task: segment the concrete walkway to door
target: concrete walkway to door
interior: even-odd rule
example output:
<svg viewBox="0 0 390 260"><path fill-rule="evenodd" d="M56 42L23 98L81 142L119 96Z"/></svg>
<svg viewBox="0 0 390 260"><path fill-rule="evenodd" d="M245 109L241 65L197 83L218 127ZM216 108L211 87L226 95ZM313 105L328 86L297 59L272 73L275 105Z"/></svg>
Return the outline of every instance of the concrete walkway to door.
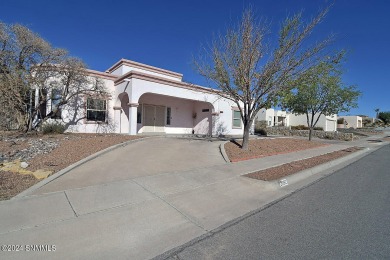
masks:
<svg viewBox="0 0 390 260"><path fill-rule="evenodd" d="M196 140L171 138L157 137L152 137L139 142L132 143L105 154L69 172L39 189L34 192L33 195L66 190L108 183L116 181L127 180L141 177L157 175L164 173L180 172L217 165L226 164L219 151L219 146L221 142L211 142Z"/></svg>

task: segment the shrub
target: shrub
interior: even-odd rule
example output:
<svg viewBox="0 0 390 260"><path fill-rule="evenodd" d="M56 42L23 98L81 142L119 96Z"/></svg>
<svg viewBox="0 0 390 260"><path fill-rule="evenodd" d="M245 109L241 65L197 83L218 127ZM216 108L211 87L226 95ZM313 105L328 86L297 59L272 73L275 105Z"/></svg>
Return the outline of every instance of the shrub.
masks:
<svg viewBox="0 0 390 260"><path fill-rule="evenodd" d="M267 133L265 129L258 129L257 133L264 136L267 136Z"/></svg>
<svg viewBox="0 0 390 260"><path fill-rule="evenodd" d="M291 126L291 129L294 130L309 130L309 128L307 126L303 125L299 125L295 126Z"/></svg>
<svg viewBox="0 0 390 260"><path fill-rule="evenodd" d="M263 120L259 121L256 121L255 124L255 133L260 133L261 129L262 130L266 131L264 130L267 126L267 121Z"/></svg>
<svg viewBox="0 0 390 260"><path fill-rule="evenodd" d="M291 129L294 130L309 130L309 127L308 127L304 125L299 125L295 126L291 126ZM313 130L316 130L323 131L323 128L321 127L314 127Z"/></svg>
<svg viewBox="0 0 390 260"><path fill-rule="evenodd" d="M53 133L59 134L63 134L65 131L65 126L62 124L58 122L50 122L52 123L47 123L42 126L42 130L43 134L55 134Z"/></svg>

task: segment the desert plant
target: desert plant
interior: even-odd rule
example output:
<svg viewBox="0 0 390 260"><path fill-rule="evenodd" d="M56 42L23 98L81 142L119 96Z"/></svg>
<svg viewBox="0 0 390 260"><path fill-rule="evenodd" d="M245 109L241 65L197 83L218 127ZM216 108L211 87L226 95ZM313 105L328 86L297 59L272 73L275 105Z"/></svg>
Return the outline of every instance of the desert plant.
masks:
<svg viewBox="0 0 390 260"><path fill-rule="evenodd" d="M56 122L49 122L51 123L46 123L42 126L42 130L43 134L63 134L65 131L66 130L64 125L62 123Z"/></svg>
<svg viewBox="0 0 390 260"><path fill-rule="evenodd" d="M256 133L263 136L267 136L267 131L265 129L261 128L262 129L258 129L258 131Z"/></svg>
<svg viewBox="0 0 390 260"><path fill-rule="evenodd" d="M296 126L291 126L291 129L294 130L307 130L310 128L304 125L298 125Z"/></svg>

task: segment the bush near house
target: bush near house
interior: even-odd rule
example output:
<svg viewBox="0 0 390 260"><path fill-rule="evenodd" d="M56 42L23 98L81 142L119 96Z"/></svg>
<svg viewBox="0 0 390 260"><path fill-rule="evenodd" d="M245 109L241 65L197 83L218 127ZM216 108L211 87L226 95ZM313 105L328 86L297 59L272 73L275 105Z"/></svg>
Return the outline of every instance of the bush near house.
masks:
<svg viewBox="0 0 390 260"><path fill-rule="evenodd" d="M255 134L258 134L267 136L267 130L266 132L267 125L267 121L263 120L259 120L261 121L256 121L255 124Z"/></svg>
<svg viewBox="0 0 390 260"><path fill-rule="evenodd" d="M382 120L385 124L390 124L390 111L386 111L388 112L380 112L378 115L378 119Z"/></svg>
<svg viewBox="0 0 390 260"><path fill-rule="evenodd" d="M49 122L51 123L46 123L42 126L42 130L43 134L63 134L65 131L65 127L62 123L56 122Z"/></svg>
<svg viewBox="0 0 390 260"><path fill-rule="evenodd" d="M299 125L297 126L291 126L291 130L309 130L309 127L308 127L304 125ZM323 128L321 127L314 127L313 130L323 131Z"/></svg>

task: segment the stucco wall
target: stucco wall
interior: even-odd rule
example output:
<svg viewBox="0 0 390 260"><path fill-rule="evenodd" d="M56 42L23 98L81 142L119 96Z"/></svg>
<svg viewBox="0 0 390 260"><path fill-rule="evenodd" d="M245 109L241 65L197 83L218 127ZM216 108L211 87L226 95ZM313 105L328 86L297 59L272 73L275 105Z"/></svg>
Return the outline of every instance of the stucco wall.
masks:
<svg viewBox="0 0 390 260"><path fill-rule="evenodd" d="M326 131L336 131L337 127L336 120L337 122L337 115L329 116L321 115L316 126L317 127L321 127ZM288 114L289 120L289 125L292 126L303 125L307 126L307 119L306 115L300 115ZM315 120L317 119L317 115L315 115ZM309 120L311 120L311 116L309 116Z"/></svg>
<svg viewBox="0 0 390 260"><path fill-rule="evenodd" d="M269 109L264 109L264 108L260 110L259 111L256 116L258 122L259 121L263 121L263 120L267 121L267 126L274 126L275 122L274 123L275 110L271 108Z"/></svg>
<svg viewBox="0 0 390 260"><path fill-rule="evenodd" d="M151 75L160 77L165 78L176 81L181 81L179 78L167 75L160 73L158 73L150 71L143 69L137 68L130 66L126 65L122 65L121 68L121 75L123 75L131 71L134 71L144 73Z"/></svg>
<svg viewBox="0 0 390 260"><path fill-rule="evenodd" d="M362 126L362 117L356 116L340 116L340 118L344 118L345 119L345 123L344 124L345 128L361 128Z"/></svg>
<svg viewBox="0 0 390 260"><path fill-rule="evenodd" d="M114 120L114 112L113 107L115 98L114 95L115 95L114 84L112 80L104 79L100 78L104 83L107 90L109 94L106 98L107 98L107 113L106 115L107 119L107 123L101 123L91 122L86 120L86 96L82 95L75 99L71 102L63 106L61 115L62 119L50 119L46 122L52 122L54 121L63 123L66 127L66 132L92 133L115 132L116 128ZM48 100L46 110L48 114L52 109L51 105L51 101ZM48 95L52 95L49 92Z"/></svg>
<svg viewBox="0 0 390 260"><path fill-rule="evenodd" d="M194 101L206 102L212 104L214 111L219 113L216 119L216 123L220 129L223 129L223 134L230 135L241 135L243 132L243 128L239 129L232 129L232 107L236 105L231 101L220 97L214 94L182 88L141 79L131 79L130 89L125 87L126 82L120 84L117 88L117 90L124 90L129 93L130 103L138 103L141 96L145 93L152 93L167 96L185 99L189 102ZM217 126L213 130L213 134L215 134L215 129ZM118 91L115 95L119 95ZM222 113L218 112L222 111Z"/></svg>

